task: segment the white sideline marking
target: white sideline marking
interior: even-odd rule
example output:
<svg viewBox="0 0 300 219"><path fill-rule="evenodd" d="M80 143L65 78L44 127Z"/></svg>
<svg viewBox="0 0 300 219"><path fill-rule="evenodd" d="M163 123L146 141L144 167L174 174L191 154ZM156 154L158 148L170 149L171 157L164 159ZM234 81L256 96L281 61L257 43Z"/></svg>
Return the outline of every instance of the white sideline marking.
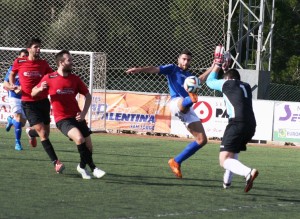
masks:
<svg viewBox="0 0 300 219"><path fill-rule="evenodd" d="M244 209L254 209L268 207L284 207L288 206L295 205L295 203L291 202L287 203L281 203L265 205L261 205L241 206L234 206L230 208L222 208L214 210L193 211L187 212L183 212L181 213L177 212L171 213L159 214L151 216L133 216L127 217L109 218L112 219L135 219L152 218L156 218L178 216L198 215L203 214L207 214L213 212L229 212Z"/></svg>

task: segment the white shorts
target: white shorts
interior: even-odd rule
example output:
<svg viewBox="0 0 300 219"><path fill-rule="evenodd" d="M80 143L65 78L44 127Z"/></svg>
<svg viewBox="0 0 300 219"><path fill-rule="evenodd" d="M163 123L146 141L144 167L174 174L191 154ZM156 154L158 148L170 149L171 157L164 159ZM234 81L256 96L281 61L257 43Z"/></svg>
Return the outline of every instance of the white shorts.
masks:
<svg viewBox="0 0 300 219"><path fill-rule="evenodd" d="M21 114L22 116L22 118L26 119L26 117L23 110L21 102L21 99L11 97L10 96L9 101L11 108L11 113L17 114Z"/></svg>
<svg viewBox="0 0 300 219"><path fill-rule="evenodd" d="M192 107L191 106L187 113L181 113L178 107L178 101L183 98L179 97L177 97L172 99L171 99L169 104L170 110L172 114L172 116L176 116L177 117L184 123L187 128L188 126L188 125L194 122L199 122L200 120L201 119L197 116Z"/></svg>

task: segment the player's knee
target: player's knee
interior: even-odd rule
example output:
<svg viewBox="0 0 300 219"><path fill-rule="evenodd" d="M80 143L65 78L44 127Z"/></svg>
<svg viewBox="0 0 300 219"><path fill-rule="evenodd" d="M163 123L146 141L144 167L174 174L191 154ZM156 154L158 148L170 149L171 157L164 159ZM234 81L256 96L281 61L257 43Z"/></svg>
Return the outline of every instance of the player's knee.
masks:
<svg viewBox="0 0 300 219"><path fill-rule="evenodd" d="M220 167L224 168L224 161L220 159L219 162Z"/></svg>
<svg viewBox="0 0 300 219"><path fill-rule="evenodd" d="M221 167L225 169L225 168L224 164L227 158L226 155L225 157L223 152L221 152L219 156L219 164Z"/></svg>
<svg viewBox="0 0 300 219"><path fill-rule="evenodd" d="M198 144L202 146L206 145L207 143L207 137L202 135L198 136L196 138L197 145Z"/></svg>
<svg viewBox="0 0 300 219"><path fill-rule="evenodd" d="M84 143L85 142L85 138L82 136L75 136L77 137L73 137L72 139L77 145L80 144Z"/></svg>
<svg viewBox="0 0 300 219"><path fill-rule="evenodd" d="M41 129L36 129L36 130L38 134L41 139L48 139L49 134L48 136L47 133L45 130Z"/></svg>

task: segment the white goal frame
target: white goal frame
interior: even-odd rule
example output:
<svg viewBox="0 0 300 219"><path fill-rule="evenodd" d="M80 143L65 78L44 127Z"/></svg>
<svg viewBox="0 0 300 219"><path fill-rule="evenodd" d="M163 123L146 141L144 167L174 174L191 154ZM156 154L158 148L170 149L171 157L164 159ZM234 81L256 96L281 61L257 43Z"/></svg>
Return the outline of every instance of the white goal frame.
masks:
<svg viewBox="0 0 300 219"><path fill-rule="evenodd" d="M104 62L100 68L104 68L104 75L101 75L102 80L103 80L100 86L103 86L101 87L96 87L97 90L100 90L104 92L104 107L105 105L106 106L106 54L104 53L95 52L79 51L68 51L72 54L81 55L85 55L89 56L89 82L88 87L89 91L93 97L94 81L94 77L95 69L94 65L95 59L95 54L100 54L100 55ZM92 131L92 103L89 109L87 118L89 127ZM18 52L22 49L25 49L23 48L2 47L0 47L0 52L7 51L14 51ZM62 50L41 49L41 54L46 53L55 54L61 51ZM106 129L106 116L104 116L103 127L97 128L93 130L97 131L105 131ZM55 67L54 66L50 64L50 60L47 59L47 60L52 68L55 69ZM12 61L11 59L10 64L11 65L13 61L16 57L12 57ZM106 114L106 107L105 107L104 111L104 114Z"/></svg>

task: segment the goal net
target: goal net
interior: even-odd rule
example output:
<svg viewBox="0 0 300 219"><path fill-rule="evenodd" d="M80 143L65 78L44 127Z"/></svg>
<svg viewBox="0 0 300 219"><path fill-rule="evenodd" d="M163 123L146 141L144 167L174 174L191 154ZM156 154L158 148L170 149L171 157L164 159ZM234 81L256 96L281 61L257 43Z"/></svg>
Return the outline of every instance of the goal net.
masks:
<svg viewBox="0 0 300 219"><path fill-rule="evenodd" d="M87 117L87 121L90 128L94 131L100 131L105 130L105 125L106 97L105 93L106 81L106 54L99 52L71 51L70 52L73 57L74 66L73 67L73 73L79 76L85 83L88 87L90 92L92 95L92 103ZM8 69L12 64L15 59L18 55L18 52L23 48L18 48L0 47L0 70L1 68L0 82L3 83L5 75ZM55 61L55 54L61 50L55 50L41 49L41 58L47 60L49 64L54 70L57 69ZM5 95L7 93L2 91L2 100L1 104L3 105L9 103ZM10 113L8 109L6 113L0 116L0 121L6 121L5 119ZM82 98L79 96L78 98L79 104L82 104ZM92 94L97 91L97 95L95 98Z"/></svg>

